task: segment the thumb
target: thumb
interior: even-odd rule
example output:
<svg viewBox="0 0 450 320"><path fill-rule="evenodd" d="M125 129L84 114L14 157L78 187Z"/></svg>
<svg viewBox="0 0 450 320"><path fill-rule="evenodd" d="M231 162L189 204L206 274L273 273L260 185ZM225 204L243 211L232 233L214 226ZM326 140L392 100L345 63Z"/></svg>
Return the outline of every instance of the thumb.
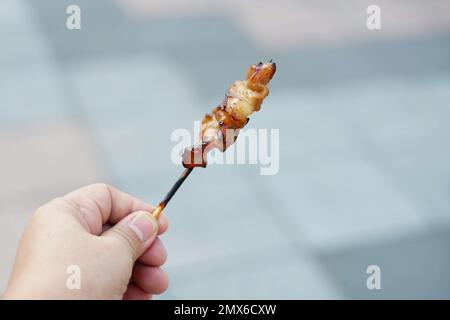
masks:
<svg viewBox="0 0 450 320"><path fill-rule="evenodd" d="M156 237L158 230L158 223L151 213L144 211L137 211L127 216L105 232L102 237L110 238L114 241L116 241L124 245L126 249L132 256L134 260L135 260L149 247Z"/></svg>

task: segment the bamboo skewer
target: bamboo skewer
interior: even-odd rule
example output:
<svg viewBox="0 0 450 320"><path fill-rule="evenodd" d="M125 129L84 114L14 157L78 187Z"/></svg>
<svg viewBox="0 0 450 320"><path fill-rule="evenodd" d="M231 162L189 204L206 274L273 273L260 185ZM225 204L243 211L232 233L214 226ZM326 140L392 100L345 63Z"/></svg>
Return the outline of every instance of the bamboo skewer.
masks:
<svg viewBox="0 0 450 320"><path fill-rule="evenodd" d="M185 169L181 175L163 199L154 210L152 214L157 221L166 206L171 199L183 183L187 178L191 172L192 172L193 168L187 168L189 169Z"/></svg>

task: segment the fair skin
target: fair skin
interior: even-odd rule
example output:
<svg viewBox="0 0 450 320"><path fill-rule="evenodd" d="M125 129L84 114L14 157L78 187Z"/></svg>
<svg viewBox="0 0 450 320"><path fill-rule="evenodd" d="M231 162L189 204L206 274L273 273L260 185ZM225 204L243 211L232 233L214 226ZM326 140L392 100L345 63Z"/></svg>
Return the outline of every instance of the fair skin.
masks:
<svg viewBox="0 0 450 320"><path fill-rule="evenodd" d="M166 260L166 251L159 237L168 228L168 221L163 213L157 222L151 214L153 208L144 202L105 184L95 184L74 191L62 197L55 199L38 209L32 217L23 235L17 252L16 259L8 286L4 295L4 299L149 299L152 295L162 293L168 286L167 274L160 268ZM79 266L80 274L80 289L68 288L67 281L70 276L68 266Z"/></svg>

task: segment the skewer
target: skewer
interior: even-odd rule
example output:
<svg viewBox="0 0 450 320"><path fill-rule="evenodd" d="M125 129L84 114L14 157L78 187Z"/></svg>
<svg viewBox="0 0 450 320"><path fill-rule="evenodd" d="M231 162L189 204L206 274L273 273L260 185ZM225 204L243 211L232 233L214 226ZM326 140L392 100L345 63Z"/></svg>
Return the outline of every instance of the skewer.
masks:
<svg viewBox="0 0 450 320"><path fill-rule="evenodd" d="M189 175L192 172L193 168L186 168L181 175L169 191L164 198L153 211L153 215L155 218L157 220L168 203Z"/></svg>
<svg viewBox="0 0 450 320"><path fill-rule="evenodd" d="M183 154L183 164L186 168L164 198L153 211L153 215L157 220L168 203L192 171L195 166L206 167L206 163L205 154L213 148L217 148L224 152L228 146L236 141L238 130L242 128L248 123L249 117L254 111L259 111L263 100L269 93L267 85L272 78L276 70L276 64L270 60L269 63L259 63L255 65L251 65L247 72L245 81L241 80L236 81L230 86L222 104L213 109L212 113L205 115L202 121L201 128L201 143L185 150ZM232 141L227 141L227 129L237 130Z"/></svg>

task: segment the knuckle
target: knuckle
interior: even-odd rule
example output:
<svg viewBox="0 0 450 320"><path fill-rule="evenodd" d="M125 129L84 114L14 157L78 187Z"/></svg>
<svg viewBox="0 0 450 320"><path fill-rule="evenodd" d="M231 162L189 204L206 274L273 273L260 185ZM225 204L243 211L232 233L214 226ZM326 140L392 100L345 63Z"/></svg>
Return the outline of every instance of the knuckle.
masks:
<svg viewBox="0 0 450 320"><path fill-rule="evenodd" d="M58 197L45 204L38 208L34 213L34 218L46 218L54 215L61 211L60 209L64 209L67 208L68 204L64 198L62 197Z"/></svg>
<svg viewBox="0 0 450 320"><path fill-rule="evenodd" d="M133 238L133 236L128 233L120 228L112 228L107 231L112 232L118 237L119 241L119 242L126 246L127 246L128 249L131 249L131 256L134 262L135 259L136 261L138 249L136 242Z"/></svg>
<svg viewBox="0 0 450 320"><path fill-rule="evenodd" d="M161 240L158 238L154 241L156 242L152 245L156 245L158 248L157 254L155 258L156 262L155 260L156 265L161 266L166 262L167 258L167 251Z"/></svg>
<svg viewBox="0 0 450 320"><path fill-rule="evenodd" d="M98 182L91 185L92 188L107 192L109 192L110 188L110 185L106 183L102 182Z"/></svg>
<svg viewBox="0 0 450 320"><path fill-rule="evenodd" d="M161 282L159 289L157 293L160 294L164 292L168 289L169 283L169 281L167 273L163 270L162 269L162 274L164 274L164 275Z"/></svg>

